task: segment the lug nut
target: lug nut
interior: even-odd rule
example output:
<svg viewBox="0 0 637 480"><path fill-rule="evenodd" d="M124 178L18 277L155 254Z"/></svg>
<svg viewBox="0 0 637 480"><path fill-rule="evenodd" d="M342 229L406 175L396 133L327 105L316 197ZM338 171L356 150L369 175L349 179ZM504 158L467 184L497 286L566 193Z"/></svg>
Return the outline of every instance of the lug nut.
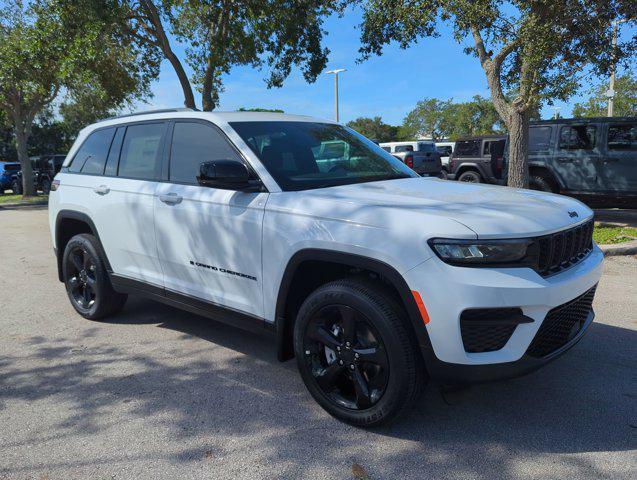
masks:
<svg viewBox="0 0 637 480"><path fill-rule="evenodd" d="M359 358L359 354L357 353L355 353L354 358L357 359Z"/></svg>
<svg viewBox="0 0 637 480"><path fill-rule="evenodd" d="M350 370L354 370L355 369L355 365L353 364L350 365Z"/></svg>
<svg viewBox="0 0 637 480"><path fill-rule="evenodd" d="M344 363L342 359L340 359L338 363L342 366Z"/></svg>
<svg viewBox="0 0 637 480"><path fill-rule="evenodd" d="M349 349L351 345L350 342L346 342L346 348L348 348Z"/></svg>

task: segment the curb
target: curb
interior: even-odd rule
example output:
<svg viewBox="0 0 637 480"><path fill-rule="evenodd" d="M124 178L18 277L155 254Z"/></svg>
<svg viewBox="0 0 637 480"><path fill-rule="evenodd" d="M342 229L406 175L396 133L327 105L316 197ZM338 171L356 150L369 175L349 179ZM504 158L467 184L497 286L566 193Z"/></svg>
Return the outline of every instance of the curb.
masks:
<svg viewBox="0 0 637 480"><path fill-rule="evenodd" d="M637 239L629 242L619 244L603 245L598 245L604 254L604 256L608 256L633 255L637 254Z"/></svg>
<svg viewBox="0 0 637 480"><path fill-rule="evenodd" d="M16 203L12 203L0 204L0 210L5 209L16 209L33 207L40 206L44 206L48 205L48 200L43 201L25 202Z"/></svg>

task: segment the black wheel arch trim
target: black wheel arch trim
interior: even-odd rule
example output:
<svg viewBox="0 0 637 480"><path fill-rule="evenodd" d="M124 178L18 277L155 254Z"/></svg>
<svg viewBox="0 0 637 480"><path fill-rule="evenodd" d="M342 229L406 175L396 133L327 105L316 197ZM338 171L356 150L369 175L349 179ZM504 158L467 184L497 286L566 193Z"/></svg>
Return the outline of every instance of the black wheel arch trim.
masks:
<svg viewBox="0 0 637 480"><path fill-rule="evenodd" d="M55 224L55 250L57 259L58 275L59 281L63 282L62 262L64 254L64 248L60 248L62 229L61 225L64 220L71 219L85 223L90 229L92 234L97 240L101 255L105 264L107 270L110 274L112 270L110 263L104 249L97 229L90 216L84 213L73 210L65 210L67 209L58 211Z"/></svg>
<svg viewBox="0 0 637 480"><path fill-rule="evenodd" d="M436 359L426 328L415 300L403 276L392 266L380 260L361 255L322 249L303 249L295 253L288 262L281 280L276 303L275 318L277 341L277 355L280 362L292 358L289 347L286 343L286 327L293 324L295 319L286 318L285 313L287 299L295 272L304 261L322 261L339 264L370 271L380 275L394 287L398 293L405 309L419 346L426 364L430 361Z"/></svg>

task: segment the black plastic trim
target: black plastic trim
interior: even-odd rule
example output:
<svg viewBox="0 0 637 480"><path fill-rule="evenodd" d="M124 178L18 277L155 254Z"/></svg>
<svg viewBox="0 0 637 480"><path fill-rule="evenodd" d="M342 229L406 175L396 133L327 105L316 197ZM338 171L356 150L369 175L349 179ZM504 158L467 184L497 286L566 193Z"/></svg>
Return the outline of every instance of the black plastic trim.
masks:
<svg viewBox="0 0 637 480"><path fill-rule="evenodd" d="M379 260L359 255L328 250L318 249L304 249L295 253L288 262L280 284L276 307L277 350L279 360L283 361L290 358L286 350L285 339L286 323L295 321L285 317L285 310L288 293L295 273L300 264L306 261L321 261L330 262L371 271L380 275L391 284L398 292L413 328L416 339L424 358L426 364L435 359L431 343L418 307L408 286L402 275L390 265Z"/></svg>
<svg viewBox="0 0 637 480"><path fill-rule="evenodd" d="M87 214L72 210L60 210L56 218L55 230L56 246L55 251L57 259L58 277L59 281L63 283L62 262L64 253L64 249L60 248L60 242L62 230L61 225L62 221L66 219L71 219L80 221L87 224L93 235L97 239L101 255L104 260L105 265L108 272L113 271L100 239L99 233L93 221Z"/></svg>
<svg viewBox="0 0 637 480"><path fill-rule="evenodd" d="M120 293L137 294L186 311L209 318L216 321L256 333L267 333L274 334L275 328L274 324L256 316L207 301L155 285L124 276L110 273L110 278L114 289Z"/></svg>

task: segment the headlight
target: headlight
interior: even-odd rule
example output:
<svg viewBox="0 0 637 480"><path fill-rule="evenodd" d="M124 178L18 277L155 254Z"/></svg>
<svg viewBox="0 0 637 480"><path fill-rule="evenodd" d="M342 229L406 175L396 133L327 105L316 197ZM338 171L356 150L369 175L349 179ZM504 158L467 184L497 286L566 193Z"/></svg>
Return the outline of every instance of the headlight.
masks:
<svg viewBox="0 0 637 480"><path fill-rule="evenodd" d="M532 246L534 242L530 239L494 240L464 240L442 239L431 239L429 244L437 255L446 263L458 265L489 266L493 265L502 266L508 265L515 266L525 266L532 263Z"/></svg>

